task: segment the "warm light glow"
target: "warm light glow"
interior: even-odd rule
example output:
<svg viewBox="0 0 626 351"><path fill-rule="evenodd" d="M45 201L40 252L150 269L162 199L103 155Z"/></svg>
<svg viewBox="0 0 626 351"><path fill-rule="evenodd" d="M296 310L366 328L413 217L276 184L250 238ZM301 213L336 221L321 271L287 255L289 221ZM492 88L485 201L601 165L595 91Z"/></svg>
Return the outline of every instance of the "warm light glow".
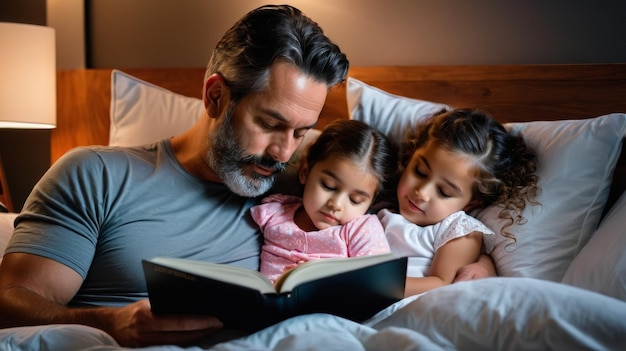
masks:
<svg viewBox="0 0 626 351"><path fill-rule="evenodd" d="M18 128L41 129L55 128L56 124L56 72L55 49L55 33L54 28L27 24L0 22L0 128Z"/></svg>

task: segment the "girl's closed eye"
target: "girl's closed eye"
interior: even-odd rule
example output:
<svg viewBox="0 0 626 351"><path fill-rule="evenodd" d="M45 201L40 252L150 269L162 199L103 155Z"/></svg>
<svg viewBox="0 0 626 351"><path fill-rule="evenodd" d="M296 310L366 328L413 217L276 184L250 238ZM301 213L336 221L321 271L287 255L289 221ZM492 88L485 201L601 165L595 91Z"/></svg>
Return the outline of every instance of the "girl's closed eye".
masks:
<svg viewBox="0 0 626 351"><path fill-rule="evenodd" d="M451 198L453 195L447 191L443 188L440 187L439 190L439 194L440 192L441 197L446 198Z"/></svg>
<svg viewBox="0 0 626 351"><path fill-rule="evenodd" d="M338 191L338 188L333 184L328 183L322 180L320 183L321 183L322 188L327 190L331 192ZM349 196L349 200L352 204L357 205L359 205L366 201L365 200L362 196L353 197L355 196Z"/></svg>
<svg viewBox="0 0 626 351"><path fill-rule="evenodd" d="M334 191L336 190L336 186L335 188L334 184L327 183L326 181L322 180L321 179L321 183L320 181L322 188L323 188L329 191Z"/></svg>
<svg viewBox="0 0 626 351"><path fill-rule="evenodd" d="M427 177L427 175L425 171L420 170L420 165L416 165L414 172L418 177L423 178Z"/></svg>
<svg viewBox="0 0 626 351"><path fill-rule="evenodd" d="M358 198L353 198L352 196L350 197L349 198L351 203L355 205L359 205L363 203L365 201L364 199L360 197Z"/></svg>

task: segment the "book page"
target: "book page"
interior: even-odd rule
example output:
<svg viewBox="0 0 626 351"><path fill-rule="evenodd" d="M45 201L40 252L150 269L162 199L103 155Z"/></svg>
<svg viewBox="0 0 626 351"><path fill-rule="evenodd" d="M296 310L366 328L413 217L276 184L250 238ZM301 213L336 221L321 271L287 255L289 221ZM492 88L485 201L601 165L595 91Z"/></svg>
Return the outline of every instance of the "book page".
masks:
<svg viewBox="0 0 626 351"><path fill-rule="evenodd" d="M151 262L172 268L176 270L225 282L229 282L235 284L257 290L264 294L276 293L276 289L269 279L257 271L246 268L224 264L219 264L194 260L163 257L157 257L150 260Z"/></svg>
<svg viewBox="0 0 626 351"><path fill-rule="evenodd" d="M360 268L395 259L397 257L392 253L387 254L340 258L324 258L306 262L287 272L276 281L276 289L280 292L288 292L298 285L307 282L315 280L320 278L350 271Z"/></svg>

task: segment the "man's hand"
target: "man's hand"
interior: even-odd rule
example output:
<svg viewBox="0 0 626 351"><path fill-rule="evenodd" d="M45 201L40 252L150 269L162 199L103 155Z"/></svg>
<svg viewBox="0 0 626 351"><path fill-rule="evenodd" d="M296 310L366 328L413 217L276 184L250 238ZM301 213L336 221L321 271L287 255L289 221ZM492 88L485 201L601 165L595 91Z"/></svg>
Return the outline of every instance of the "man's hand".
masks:
<svg viewBox="0 0 626 351"><path fill-rule="evenodd" d="M491 257L485 254L481 254L479 258L476 262L466 265L462 267L458 270L453 282L454 283L458 282L497 276L495 265Z"/></svg>
<svg viewBox="0 0 626 351"><path fill-rule="evenodd" d="M193 315L152 315L149 300L144 300L122 307L67 308L66 304L75 295L84 280L72 269L58 262L36 255L21 253L10 253L5 256L0 267L0 328L28 325L53 324L79 324L91 326L103 330L113 337L121 346L130 347L161 344L180 344L198 340L222 328L222 322L213 317Z"/></svg>
<svg viewBox="0 0 626 351"><path fill-rule="evenodd" d="M152 345L181 344L197 340L216 332L222 328L222 323L215 317L183 315L166 315L160 316L152 314L148 299L134 303L122 308L110 309L115 314L112 319L115 324L105 329L121 346L130 347L135 347Z"/></svg>

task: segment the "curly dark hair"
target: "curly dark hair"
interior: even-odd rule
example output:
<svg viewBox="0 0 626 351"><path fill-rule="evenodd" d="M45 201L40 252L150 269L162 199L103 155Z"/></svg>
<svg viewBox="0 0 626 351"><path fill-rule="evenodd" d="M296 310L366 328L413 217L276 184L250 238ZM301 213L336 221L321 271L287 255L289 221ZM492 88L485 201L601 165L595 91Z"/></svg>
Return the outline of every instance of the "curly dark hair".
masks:
<svg viewBox="0 0 626 351"><path fill-rule="evenodd" d="M409 131L402 142L401 165L405 168L414 152L428 142L433 142L438 146L455 153L462 153L471 157L477 170L472 200L478 200L477 208L483 208L495 204L500 205L502 209L498 217L510 221L503 229L501 234L514 240L514 235L505 229L512 225L525 223L525 218L521 215L527 203L537 204L535 199L539 192L538 177L535 173L537 168L538 154L526 144L522 136L509 133L504 126L487 113L477 109L456 109L438 113L421 124L414 130Z"/></svg>

